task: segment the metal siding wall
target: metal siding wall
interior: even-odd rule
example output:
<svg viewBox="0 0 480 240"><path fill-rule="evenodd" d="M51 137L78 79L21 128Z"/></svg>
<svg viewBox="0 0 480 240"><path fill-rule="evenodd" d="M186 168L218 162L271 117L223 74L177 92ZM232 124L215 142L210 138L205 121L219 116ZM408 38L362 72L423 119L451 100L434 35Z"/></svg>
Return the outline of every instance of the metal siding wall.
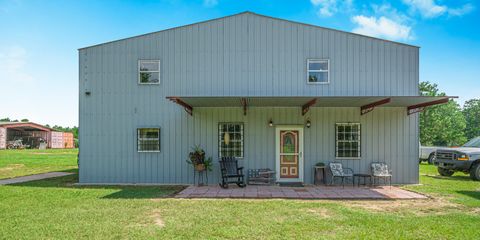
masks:
<svg viewBox="0 0 480 240"><path fill-rule="evenodd" d="M7 132L5 128L0 127L0 149L6 149Z"/></svg>
<svg viewBox="0 0 480 240"><path fill-rule="evenodd" d="M193 118L187 115L181 108L165 99L166 96L183 95L217 95L234 96L245 95L268 96L331 96L418 95L418 49L394 43L252 15L246 14L180 28L85 49L79 50L80 86L80 183L187 183L192 181L191 170L185 164L186 155L192 146L199 143L216 158L218 145L217 127L218 121L245 121L245 150L247 167L274 167L274 130L265 126L271 117L276 123L303 124L299 108L281 108L249 109L248 114L245 118L239 109L195 109ZM405 109L377 109L361 118L357 108L313 108L310 113L313 127L305 130L305 152L316 159L332 160L334 156L334 145L333 138L335 121L357 120L362 122L364 156L362 161L345 161L348 165L367 172L367 159L380 160L384 158L390 162L396 174L394 181L404 183L414 183L418 181L416 161L418 148L418 127L418 116L406 116ZM331 60L330 85L306 85L306 58L327 58ZM161 153L136 153L136 129L140 127L161 127ZM137 59L161 59L161 84L144 86L138 84ZM305 165L305 180L310 182L311 166L317 161L309 160ZM84 92L88 88L92 94L87 97ZM219 177L214 170L215 176L213 183Z"/></svg>

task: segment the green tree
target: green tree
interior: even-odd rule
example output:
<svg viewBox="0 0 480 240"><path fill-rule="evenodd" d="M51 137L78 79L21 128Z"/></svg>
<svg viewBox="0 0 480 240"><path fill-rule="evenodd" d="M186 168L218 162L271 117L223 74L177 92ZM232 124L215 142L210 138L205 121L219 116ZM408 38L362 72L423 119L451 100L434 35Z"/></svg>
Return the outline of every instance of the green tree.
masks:
<svg viewBox="0 0 480 240"><path fill-rule="evenodd" d="M29 120L27 119L21 119L21 122L29 122Z"/></svg>
<svg viewBox="0 0 480 240"><path fill-rule="evenodd" d="M420 113L420 140L422 145L431 146L431 145L444 146L459 146L466 142L466 138L464 132L466 125L465 117L464 116L459 105L454 100L450 100L448 103L440 105L428 107L424 111ZM445 93L439 91L437 84L433 84L428 82L421 82L420 87L421 95L426 96L445 96Z"/></svg>
<svg viewBox="0 0 480 240"><path fill-rule="evenodd" d="M468 140L475 137L480 136L480 99L472 99L470 100L465 102L463 110L463 113L466 121L466 125L465 134Z"/></svg>

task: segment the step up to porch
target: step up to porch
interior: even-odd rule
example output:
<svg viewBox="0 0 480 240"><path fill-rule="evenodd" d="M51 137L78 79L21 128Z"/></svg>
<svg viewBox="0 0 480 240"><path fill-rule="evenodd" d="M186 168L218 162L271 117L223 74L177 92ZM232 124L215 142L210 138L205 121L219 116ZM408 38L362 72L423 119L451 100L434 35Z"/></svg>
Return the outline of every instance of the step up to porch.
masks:
<svg viewBox="0 0 480 240"><path fill-rule="evenodd" d="M282 182L278 183L280 187L304 187L304 184L301 182Z"/></svg>

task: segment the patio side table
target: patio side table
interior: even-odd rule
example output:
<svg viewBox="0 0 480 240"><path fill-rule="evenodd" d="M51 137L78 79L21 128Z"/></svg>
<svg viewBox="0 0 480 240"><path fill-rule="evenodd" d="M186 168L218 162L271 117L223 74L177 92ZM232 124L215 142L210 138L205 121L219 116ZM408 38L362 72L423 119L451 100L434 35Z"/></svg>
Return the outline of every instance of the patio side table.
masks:
<svg viewBox="0 0 480 240"><path fill-rule="evenodd" d="M372 184L372 176L369 174L364 174L358 173L360 174L353 174L354 178L357 178L357 186L358 186L362 185L367 186L367 182L366 181L367 177L369 179L369 183L368 185L371 186ZM363 179L363 184L360 184L360 179Z"/></svg>
<svg viewBox="0 0 480 240"><path fill-rule="evenodd" d="M194 168L194 175L193 179L194 185L201 186L208 185L208 173L206 169L201 171L199 171ZM196 179L196 175L198 175L197 182ZM206 181L204 181L204 180L204 175L206 179Z"/></svg>
<svg viewBox="0 0 480 240"><path fill-rule="evenodd" d="M319 185L320 179L319 180L320 176L321 176L321 181L324 184L326 184L326 166L314 166L314 185ZM320 170L322 173L322 175L321 175L320 174Z"/></svg>

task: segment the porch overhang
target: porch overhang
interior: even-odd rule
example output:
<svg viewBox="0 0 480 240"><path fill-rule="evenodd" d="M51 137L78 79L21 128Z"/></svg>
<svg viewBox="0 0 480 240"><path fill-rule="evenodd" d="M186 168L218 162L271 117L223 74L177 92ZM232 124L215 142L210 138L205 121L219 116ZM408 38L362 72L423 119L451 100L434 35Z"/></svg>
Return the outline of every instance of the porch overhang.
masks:
<svg viewBox="0 0 480 240"><path fill-rule="evenodd" d="M194 108L213 107L238 107L243 109L244 116L247 114L247 107L297 107L301 109L302 115L305 115L311 107L358 107L362 115L372 111L377 107L405 107L408 115L424 110L426 107L446 103L453 98L459 98L455 96L363 96L320 96L235 96L168 96L166 98L186 109L187 113L192 114Z"/></svg>

